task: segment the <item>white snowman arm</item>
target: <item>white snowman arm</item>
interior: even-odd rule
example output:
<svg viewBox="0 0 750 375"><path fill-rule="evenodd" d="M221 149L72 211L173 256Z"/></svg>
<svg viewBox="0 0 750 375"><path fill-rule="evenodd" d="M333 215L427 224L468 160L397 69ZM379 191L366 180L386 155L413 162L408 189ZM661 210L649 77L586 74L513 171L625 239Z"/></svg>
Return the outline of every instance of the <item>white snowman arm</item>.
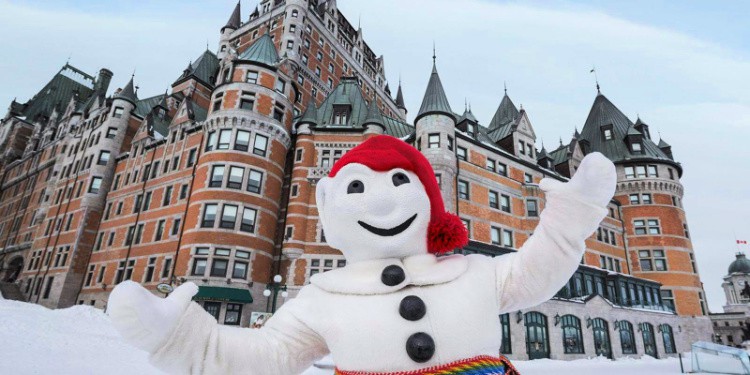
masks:
<svg viewBox="0 0 750 375"><path fill-rule="evenodd" d="M540 216L540 220L532 235L516 253L496 257L496 289L501 313L535 306L553 297L569 279L578 267L585 248L585 241L596 229L608 212L606 208L614 193L616 178L615 166L600 153L593 153L585 157L573 178L569 182L564 183L547 178L541 181L540 188L545 191L546 205Z"/></svg>
<svg viewBox="0 0 750 375"><path fill-rule="evenodd" d="M328 353L327 345L321 337L295 316L297 311L301 310L297 299L292 299L286 303L259 329L232 327L217 324L216 320L196 303L191 303L181 318L177 328L164 344L151 354L150 362L157 367L170 373L191 374L220 374L241 373L255 375L299 374Z"/></svg>

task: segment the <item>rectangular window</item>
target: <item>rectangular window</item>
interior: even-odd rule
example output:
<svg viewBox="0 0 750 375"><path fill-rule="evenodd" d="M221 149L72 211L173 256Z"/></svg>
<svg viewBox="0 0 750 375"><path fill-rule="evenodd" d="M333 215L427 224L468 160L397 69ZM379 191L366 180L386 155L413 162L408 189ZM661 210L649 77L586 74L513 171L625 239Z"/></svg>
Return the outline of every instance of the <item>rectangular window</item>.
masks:
<svg viewBox="0 0 750 375"><path fill-rule="evenodd" d="M459 197L462 199L469 199L469 184L467 181L459 180L458 183Z"/></svg>
<svg viewBox="0 0 750 375"><path fill-rule="evenodd" d="M247 191L253 193L260 194L262 185L263 173L255 170L250 170L248 176Z"/></svg>
<svg viewBox="0 0 750 375"><path fill-rule="evenodd" d="M236 136L235 144L233 149L240 151L248 151L249 147L250 137L250 132L241 130L238 130Z"/></svg>
<svg viewBox="0 0 750 375"><path fill-rule="evenodd" d="M233 189L241 189L241 186L244 179L244 168L235 166L231 166L228 180L227 187Z"/></svg>
<svg viewBox="0 0 750 375"><path fill-rule="evenodd" d="M173 188L172 186L167 186L165 189L164 195L163 197L162 206L167 206L169 205L171 201L171 197Z"/></svg>
<svg viewBox="0 0 750 375"><path fill-rule="evenodd" d="M110 127L107 129L106 138L110 139L114 139L116 136L117 128L113 127Z"/></svg>
<svg viewBox="0 0 750 375"><path fill-rule="evenodd" d="M233 229L235 226L237 215L238 210L238 206L234 205L224 205L223 207L220 225L221 228Z"/></svg>
<svg viewBox="0 0 750 375"><path fill-rule="evenodd" d="M195 164L196 154L196 149L192 149L189 151L188 158L186 163L186 167L191 167Z"/></svg>
<svg viewBox="0 0 750 375"><path fill-rule="evenodd" d="M513 240L513 233L511 230L503 229L503 238L502 236L503 243L502 241L503 246L507 247L512 248L514 247Z"/></svg>
<svg viewBox="0 0 750 375"><path fill-rule="evenodd" d="M152 196L152 192L147 192L143 201L143 204L142 211L147 211L150 207L151 200Z"/></svg>
<svg viewBox="0 0 750 375"><path fill-rule="evenodd" d="M453 150L453 146L454 140L452 136L451 138L450 134L447 138L448 140L448 150L451 151Z"/></svg>
<svg viewBox="0 0 750 375"><path fill-rule="evenodd" d="M164 261L162 268L161 277L164 278L169 278L169 277L171 270L172 259L170 258L165 258Z"/></svg>
<svg viewBox="0 0 750 375"><path fill-rule="evenodd" d="M214 165L212 168L211 178L209 183L209 187L221 187L223 182L223 178L225 170L225 166L223 165Z"/></svg>
<svg viewBox="0 0 750 375"><path fill-rule="evenodd" d="M497 162L497 173L503 176L506 176L507 178L507 165L502 163Z"/></svg>
<svg viewBox="0 0 750 375"><path fill-rule="evenodd" d="M246 262L235 261L233 267L232 274L232 278L237 279L246 279L247 275L247 271L248 265Z"/></svg>
<svg viewBox="0 0 750 375"><path fill-rule="evenodd" d="M661 289L660 292L661 299L662 301L662 305L666 307L672 311L675 311L674 297L673 292L672 290L665 289Z"/></svg>
<svg viewBox="0 0 750 375"><path fill-rule="evenodd" d="M181 219L182 218L176 218L173 223L171 233L171 235L178 235L180 231Z"/></svg>
<svg viewBox="0 0 750 375"><path fill-rule="evenodd" d="M122 118L123 112L124 112L124 108L120 107L115 107L113 113L113 117L116 118Z"/></svg>
<svg viewBox="0 0 750 375"><path fill-rule="evenodd" d="M439 148L440 146L440 135L438 134L429 134L428 139L428 148Z"/></svg>
<svg viewBox="0 0 750 375"><path fill-rule="evenodd" d="M242 308L242 304L228 303L227 304L224 321L224 325L240 325L241 319Z"/></svg>
<svg viewBox="0 0 750 375"><path fill-rule="evenodd" d="M524 176L524 182L527 183L533 183L533 176L531 174L525 173Z"/></svg>
<svg viewBox="0 0 750 375"><path fill-rule="evenodd" d="M148 259L148 263L146 269L144 280L146 283L153 281L155 268L156 258L153 257Z"/></svg>
<svg viewBox="0 0 750 375"><path fill-rule="evenodd" d="M462 222L467 231L468 237L471 238L471 225L470 220L466 219L461 219Z"/></svg>
<svg viewBox="0 0 750 375"><path fill-rule="evenodd" d="M643 204L652 204L652 195L650 194L643 194L642 196L642 200Z"/></svg>
<svg viewBox="0 0 750 375"><path fill-rule="evenodd" d="M165 220L159 220L157 224L155 233L155 237L154 241L160 241L162 238L164 230L165 224Z"/></svg>
<svg viewBox="0 0 750 375"><path fill-rule="evenodd" d="M257 134L256 133L255 140L253 149L253 153L260 156L265 156L267 147L268 139L267 137Z"/></svg>
<svg viewBox="0 0 750 375"><path fill-rule="evenodd" d="M105 150L102 150L99 155L97 163L99 165L107 165L108 161L109 163L110 156L110 152Z"/></svg>
<svg viewBox="0 0 750 375"><path fill-rule="evenodd" d="M202 220L201 227L213 227L215 223L218 206L217 204L206 204L204 208L203 218Z"/></svg>
<svg viewBox="0 0 750 375"><path fill-rule="evenodd" d="M640 204L640 195L638 194L630 194L629 196L631 205L635 205Z"/></svg>
<svg viewBox="0 0 750 375"><path fill-rule="evenodd" d="M214 149L217 137L217 135L215 131L209 131L207 139L205 149L206 152L211 151Z"/></svg>
<svg viewBox="0 0 750 375"><path fill-rule="evenodd" d="M658 177L657 166L655 165L649 165L648 164L647 169L648 176L653 177Z"/></svg>
<svg viewBox="0 0 750 375"><path fill-rule="evenodd" d="M487 169L494 172L496 169L496 164L495 160L488 158L487 157L486 164L486 169Z"/></svg>
<svg viewBox="0 0 750 375"><path fill-rule="evenodd" d="M230 146L231 137L232 133L232 130L228 129L224 129L220 131L219 136L218 144L217 146L217 150L228 150Z"/></svg>
<svg viewBox="0 0 750 375"><path fill-rule="evenodd" d="M88 191L90 193L98 194L100 190L102 182L102 177L93 177L90 184Z"/></svg>
<svg viewBox="0 0 750 375"><path fill-rule="evenodd" d="M244 207L240 230L246 232L250 232L250 233L254 232L254 228L257 214L256 210L248 207Z"/></svg>
<svg viewBox="0 0 750 375"><path fill-rule="evenodd" d="M221 109L221 108L223 93L218 93L220 94L217 94L215 99L213 103L212 111L217 111Z"/></svg>
<svg viewBox="0 0 750 375"><path fill-rule="evenodd" d="M460 146L457 146L456 152L458 159L466 161L467 159L467 149Z"/></svg>
<svg viewBox="0 0 750 375"><path fill-rule="evenodd" d="M501 206L501 210L505 212L510 213L511 211L511 204L510 197L507 195L502 194L500 198Z"/></svg>
<svg viewBox="0 0 750 375"><path fill-rule="evenodd" d="M276 83L275 84L275 91L276 91L283 94L285 90L285 81L281 79L277 79Z"/></svg>
<svg viewBox="0 0 750 375"><path fill-rule="evenodd" d="M500 245L501 243L501 228L491 227L491 243L493 244Z"/></svg>
<svg viewBox="0 0 750 375"><path fill-rule="evenodd" d="M629 179L635 178L635 171L634 167L630 166L628 166L624 168L625 172L625 176L628 180Z"/></svg>
<svg viewBox="0 0 750 375"><path fill-rule="evenodd" d="M258 72L254 71L248 71L246 75L246 82L250 83L257 84L258 80Z"/></svg>
<svg viewBox="0 0 750 375"><path fill-rule="evenodd" d="M193 276L204 276L205 274L207 264L207 260L203 258L195 258L194 260L192 269L191 274Z"/></svg>
<svg viewBox="0 0 750 375"><path fill-rule="evenodd" d="M528 199L526 202L527 216L532 217L537 217L539 216L538 205L538 201L532 199Z"/></svg>
<svg viewBox="0 0 750 375"><path fill-rule="evenodd" d="M99 270L96 281L97 284L101 284L103 280L106 270L106 266L102 266Z"/></svg>
<svg viewBox="0 0 750 375"><path fill-rule="evenodd" d="M181 184L179 199L181 200L187 198L189 186L188 184L183 184L182 186Z"/></svg>
<svg viewBox="0 0 750 375"><path fill-rule="evenodd" d="M226 277L227 270L228 266L228 260L224 259L213 259L211 269L210 276L215 277Z"/></svg>
<svg viewBox="0 0 750 375"><path fill-rule="evenodd" d="M493 191L489 191L489 206L496 209L499 208L499 197L498 193Z"/></svg>

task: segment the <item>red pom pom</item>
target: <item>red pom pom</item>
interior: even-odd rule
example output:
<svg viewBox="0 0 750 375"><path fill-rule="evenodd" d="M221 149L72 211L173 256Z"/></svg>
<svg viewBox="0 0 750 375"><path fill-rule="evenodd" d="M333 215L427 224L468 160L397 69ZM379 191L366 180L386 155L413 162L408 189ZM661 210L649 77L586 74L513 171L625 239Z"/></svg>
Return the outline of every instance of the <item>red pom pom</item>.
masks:
<svg viewBox="0 0 750 375"><path fill-rule="evenodd" d="M468 244L468 233L461 219L457 216L447 212L440 216L440 220L432 220L429 225L428 232L428 251L435 254L439 254L450 251Z"/></svg>

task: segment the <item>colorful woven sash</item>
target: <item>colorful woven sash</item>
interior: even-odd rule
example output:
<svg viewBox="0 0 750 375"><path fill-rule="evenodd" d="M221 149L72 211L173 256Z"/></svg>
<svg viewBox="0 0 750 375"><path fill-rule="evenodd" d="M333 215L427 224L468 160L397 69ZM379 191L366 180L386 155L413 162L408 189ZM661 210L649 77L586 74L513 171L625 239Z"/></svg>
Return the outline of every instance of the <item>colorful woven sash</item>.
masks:
<svg viewBox="0 0 750 375"><path fill-rule="evenodd" d="M457 361L446 364L417 370L396 372L377 372L355 371L347 371L336 368L335 375L520 375L507 358L503 357L481 356Z"/></svg>

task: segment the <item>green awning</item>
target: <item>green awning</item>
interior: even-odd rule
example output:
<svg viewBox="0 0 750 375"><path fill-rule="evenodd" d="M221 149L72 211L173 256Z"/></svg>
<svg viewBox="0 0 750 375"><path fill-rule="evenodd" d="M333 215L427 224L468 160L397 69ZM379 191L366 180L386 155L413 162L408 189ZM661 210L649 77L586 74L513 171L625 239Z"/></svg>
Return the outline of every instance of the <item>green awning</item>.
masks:
<svg viewBox="0 0 750 375"><path fill-rule="evenodd" d="M248 290L244 289L221 287L199 286L199 291L193 298L193 300L204 300L225 301L239 303L252 303L253 299Z"/></svg>

